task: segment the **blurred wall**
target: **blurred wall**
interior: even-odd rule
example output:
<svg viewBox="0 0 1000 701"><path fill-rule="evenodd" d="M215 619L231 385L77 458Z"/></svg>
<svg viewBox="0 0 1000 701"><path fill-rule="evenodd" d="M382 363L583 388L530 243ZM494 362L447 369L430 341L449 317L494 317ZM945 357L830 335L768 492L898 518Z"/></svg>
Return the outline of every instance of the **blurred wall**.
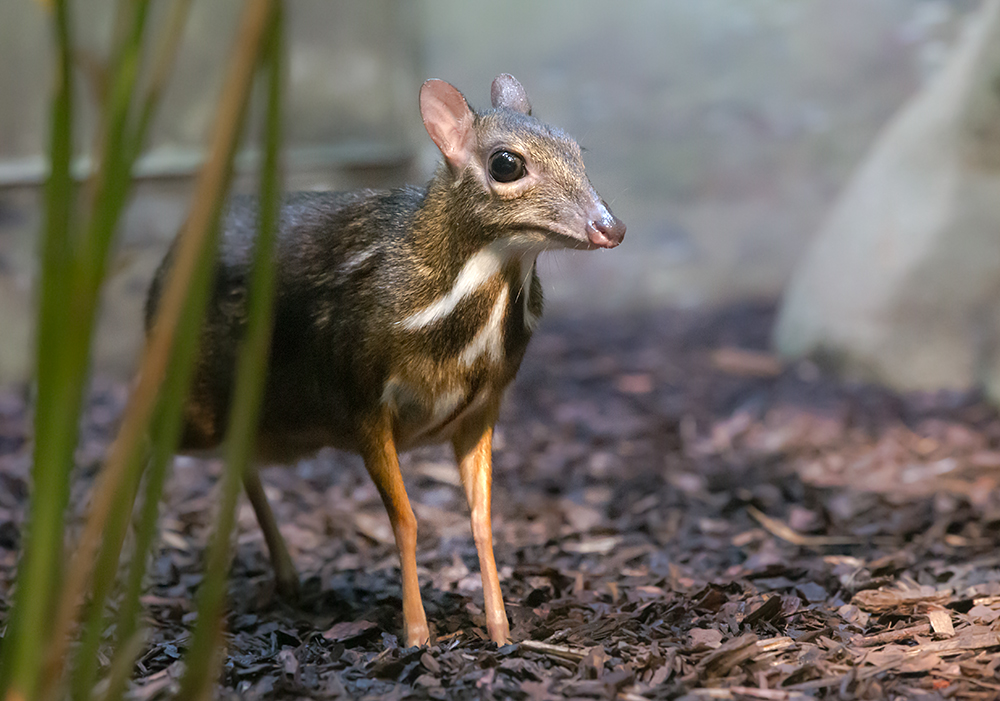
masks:
<svg viewBox="0 0 1000 701"><path fill-rule="evenodd" d="M749 297L772 297L781 290L794 263L841 183L886 119L940 61L964 12L976 4L921 0L634 0L624 3L595 0L516 1L500 3L425 0L421 47L427 73L455 81L477 105L487 103L489 79L500 70L519 76L533 99L536 115L563 126L587 147L588 170L597 188L629 226L624 246L610 253L548 257L556 277L550 284L550 300L580 309L667 304L696 305ZM585 286L572 285L573 276L589 281Z"/></svg>
<svg viewBox="0 0 1000 701"><path fill-rule="evenodd" d="M289 3L289 74L286 125L287 184L291 188L347 188L401 183L412 178L414 143L422 128L414 108L420 79L414 13L408 3L389 0L367 0L363 3L332 3L325 0L295 0ZM142 178L125 221L115 275L108 286L96 344L97 368L123 374L130 372L142 338L142 310L145 288L185 213L193 175L199 162L243 3L233 0L195 1L177 62L149 141L149 151L137 167ZM51 66L47 20L41 2L0 3L0 90L5 97L0 103L0 326L6 331L0 339L0 383L28 375L32 311L31 299L35 241L40 221L38 210L47 124L46 113ZM101 82L100 67L112 29L115 1L82 0L73 4L80 74L76 90L80 121L76 143L85 154L94 134L96 96ZM149 26L161 27L166 3L159 2ZM237 187L245 189L254 183L250 176L237 179Z"/></svg>
<svg viewBox="0 0 1000 701"><path fill-rule="evenodd" d="M333 3L322 0L294 0L288 3L290 89L286 117L290 146L370 143L408 145L404 132L409 118L400 97L409 94L418 75L415 64L418 36L412 29L411 12L398 0L368 0L363 3ZM194 1L169 86L149 141L150 151L198 149L204 142L243 3L236 0ZM9 168L12 160L39 155L44 147L51 65L47 15L41 2L19 2L0 5L0 55L5 69L0 72L0 161ZM84 147L95 123L94 99L100 82L100 67L112 34L116 2L109 0L79 0L71 3L80 78L77 97L82 118L78 138ZM149 34L154 35L164 22L167 2L153 2Z"/></svg>
<svg viewBox="0 0 1000 701"><path fill-rule="evenodd" d="M624 3L596 0L510 0L502 3L462 0L369 0L364 3L290 0L289 185L298 188L395 184L428 176L436 156L417 115L416 93L424 77L444 77L462 90L474 106L487 106L490 80L499 72L512 72L526 87L539 117L565 128L584 145L590 178L629 228L624 246L610 252L549 254L541 261L551 311L578 314L667 304L689 306L776 295L834 195L881 125L941 61L973 0L639 0ZM142 292L163 249L183 215L187 190L212 111L240 5L236 0L196 2L179 63L142 172L146 174L127 222L118 276L112 284L98 348L100 367L127 369L137 348ZM24 374L30 312L30 272L37 221L35 183L41 175L49 68L46 26L41 4L23 2L0 5L0 89L7 98L0 105L0 322L9 332L0 345L0 380ZM81 104L92 104L95 69L111 28L110 0L83 0L76 5L81 44ZM80 135L90 134L94 115L88 111Z"/></svg>

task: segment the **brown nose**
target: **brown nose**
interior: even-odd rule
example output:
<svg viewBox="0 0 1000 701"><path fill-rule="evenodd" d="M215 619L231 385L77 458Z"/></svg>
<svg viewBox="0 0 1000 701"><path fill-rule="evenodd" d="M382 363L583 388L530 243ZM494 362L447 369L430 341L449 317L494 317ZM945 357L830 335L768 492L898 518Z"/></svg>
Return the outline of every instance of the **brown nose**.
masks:
<svg viewBox="0 0 1000 701"><path fill-rule="evenodd" d="M611 212L603 200L590 218L587 227L588 239L593 245L604 248L613 248L622 242L626 231L626 225Z"/></svg>

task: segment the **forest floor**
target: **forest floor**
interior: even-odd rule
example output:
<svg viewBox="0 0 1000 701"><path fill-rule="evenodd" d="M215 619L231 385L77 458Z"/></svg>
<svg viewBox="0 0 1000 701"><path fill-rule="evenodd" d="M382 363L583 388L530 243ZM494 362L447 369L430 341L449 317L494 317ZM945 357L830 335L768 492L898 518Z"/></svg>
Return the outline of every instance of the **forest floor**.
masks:
<svg viewBox="0 0 1000 701"><path fill-rule="evenodd" d="M750 305L710 312L654 312L619 318L545 319L508 396L495 439L494 544L514 643L499 648L486 641L478 565L457 473L445 449L423 449L404 456L403 469L420 527L418 562L434 644L421 650L401 647L400 591L395 546L381 502L357 457L330 451L290 468L264 470L266 488L304 583L304 602L293 608L276 600L263 540L248 504L240 507L221 698L799 699L1000 699L1000 415L973 394L895 394L875 387L838 381L808 361L784 366L766 350L774 309ZM145 606L151 634L130 691L135 699L166 698L176 685L189 632L221 466L217 462L180 458L170 478ZM24 388L0 389L0 624L6 615L26 505L29 458ZM125 398L123 383L96 382L85 424L73 501L78 515Z"/></svg>

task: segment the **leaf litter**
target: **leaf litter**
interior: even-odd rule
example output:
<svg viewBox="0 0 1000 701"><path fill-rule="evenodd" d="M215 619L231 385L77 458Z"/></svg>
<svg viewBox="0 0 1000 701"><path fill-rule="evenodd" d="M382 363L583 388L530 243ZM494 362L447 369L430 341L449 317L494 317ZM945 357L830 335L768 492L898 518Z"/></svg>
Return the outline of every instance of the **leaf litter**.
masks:
<svg viewBox="0 0 1000 701"><path fill-rule="evenodd" d="M774 309L765 305L743 305L711 312L657 312L616 318L546 319L506 400L494 443L494 547L515 643L497 648L487 640L477 559L458 476L444 448L421 449L402 457L403 469L420 527L418 565L434 644L421 650L401 647L401 601L394 541L379 498L358 458L328 450L291 468L264 470L266 489L303 581L304 600L293 608L276 599L264 543L249 505L240 506L231 579L226 659L218 690L219 698L518 699L995 699L1000 691L1000 416L975 393L896 394L870 385L838 381L810 361L784 364L766 350ZM169 698L181 674L221 466L213 461L177 458L166 492L158 542L143 603L149 635L130 688L131 699ZM30 454L25 387L0 388L0 625L8 614L27 501ZM92 388L71 503L78 523L92 479L124 402L126 384L99 378Z"/></svg>

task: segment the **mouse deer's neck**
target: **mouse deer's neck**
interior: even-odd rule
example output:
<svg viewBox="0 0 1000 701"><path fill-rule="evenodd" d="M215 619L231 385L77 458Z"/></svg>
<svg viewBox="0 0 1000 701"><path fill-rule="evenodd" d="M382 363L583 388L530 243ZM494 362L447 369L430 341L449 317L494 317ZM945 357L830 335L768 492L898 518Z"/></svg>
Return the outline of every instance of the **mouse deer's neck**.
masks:
<svg viewBox="0 0 1000 701"><path fill-rule="evenodd" d="M492 261L487 268L505 269L514 264L520 267L530 267L541 250L537 245L529 246L519 240L520 230L507 223L492 195L485 191L469 172L456 179L443 165L428 185L426 196L414 220L413 230L415 250L423 265L436 270L446 278L454 279L470 262Z"/></svg>
<svg viewBox="0 0 1000 701"><path fill-rule="evenodd" d="M415 261L424 290L420 296L434 301L414 311L402 322L409 329L422 328L452 314L464 301L486 289L505 290L510 299L523 298L522 288L532 284L535 259L541 249L527 247L517 241L517 231L508 231L490 216L489 197L468 177L457 183L445 173L439 172L428 186L427 195L414 218L412 243ZM487 203L477 205L469 202Z"/></svg>

